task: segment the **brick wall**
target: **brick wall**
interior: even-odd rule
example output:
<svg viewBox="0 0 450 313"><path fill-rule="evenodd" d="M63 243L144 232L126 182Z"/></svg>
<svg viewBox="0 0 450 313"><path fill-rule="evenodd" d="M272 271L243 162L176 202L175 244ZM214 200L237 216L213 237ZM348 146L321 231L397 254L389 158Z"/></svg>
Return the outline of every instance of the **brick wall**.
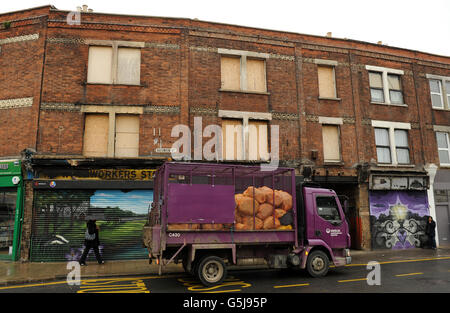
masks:
<svg viewBox="0 0 450 313"><path fill-rule="evenodd" d="M426 73L450 76L450 58L401 49L352 41L288 33L183 19L126 16L102 14L82 14L82 22L92 22L78 26L70 26L63 22L68 12L43 7L35 10L0 16L0 20L22 19L45 14L49 15L49 23L44 20L25 25L15 22L10 29L0 30L0 39L37 33L38 39L0 45L0 61L4 75L0 76L0 99L33 97L32 107L2 109L0 119L1 156L16 155L25 147L37 147L38 152L54 154L81 154L85 118L80 108L83 104L144 106L145 113L140 117L140 156L151 155L161 139L164 147L169 147L177 139L170 136L172 126L186 122L193 130L193 116L202 116L204 128L209 122L221 125L221 120L217 114L218 110L236 110L273 113L271 124L280 126L280 154L281 160L313 163L321 174L356 176L355 164L375 160L374 135L370 120L383 120L412 123L410 138L411 162L417 165L438 161L436 144L432 125L450 125L450 112L432 110ZM88 39L139 41L145 43L141 56L141 82L139 86L87 84ZM220 91L220 59L219 48L269 53L266 63L267 94L258 94ZM371 104L366 64L404 70L402 81L403 94L407 107ZM341 136L342 164L334 167L324 166L321 125L317 119L321 117L342 117ZM316 59L338 61L335 70L338 100L319 99ZM311 150L318 150L317 160L311 159ZM161 129L161 137L153 135L156 128Z"/></svg>

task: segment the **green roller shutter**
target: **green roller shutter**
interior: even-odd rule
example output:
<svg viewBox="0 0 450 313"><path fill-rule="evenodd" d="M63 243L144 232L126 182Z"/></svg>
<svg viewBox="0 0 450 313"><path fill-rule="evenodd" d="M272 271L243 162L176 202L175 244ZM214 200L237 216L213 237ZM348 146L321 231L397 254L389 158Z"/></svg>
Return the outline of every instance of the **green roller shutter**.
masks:
<svg viewBox="0 0 450 313"><path fill-rule="evenodd" d="M148 256L147 251L142 245L142 228L146 221L149 207L153 199L153 190L52 190L36 190L34 199L32 235L31 242L31 261L63 261L78 260L82 253L86 223L86 217L93 216L97 219L97 224L100 228L100 252L105 260L142 259ZM87 261L96 261L92 250L88 257Z"/></svg>

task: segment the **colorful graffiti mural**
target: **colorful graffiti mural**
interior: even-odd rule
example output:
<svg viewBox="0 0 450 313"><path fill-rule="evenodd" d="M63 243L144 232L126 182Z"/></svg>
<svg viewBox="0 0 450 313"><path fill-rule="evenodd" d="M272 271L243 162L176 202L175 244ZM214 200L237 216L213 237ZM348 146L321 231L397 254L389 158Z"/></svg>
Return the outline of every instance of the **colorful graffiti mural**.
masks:
<svg viewBox="0 0 450 313"><path fill-rule="evenodd" d="M400 249L417 248L422 246L426 240L425 232L424 232L427 216L429 215L428 202L426 192L408 191L371 191L369 195L372 244L372 249Z"/></svg>

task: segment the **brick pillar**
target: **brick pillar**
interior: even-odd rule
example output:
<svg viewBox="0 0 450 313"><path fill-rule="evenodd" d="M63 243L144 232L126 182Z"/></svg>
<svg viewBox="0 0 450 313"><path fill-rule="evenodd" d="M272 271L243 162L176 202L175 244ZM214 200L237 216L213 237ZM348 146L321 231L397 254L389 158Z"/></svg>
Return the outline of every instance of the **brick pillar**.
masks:
<svg viewBox="0 0 450 313"><path fill-rule="evenodd" d="M367 182L358 184L358 189L355 195L355 199L357 211L357 217L360 223L360 229L358 244L357 248L364 250L371 250L371 234L370 215L370 211L368 187Z"/></svg>
<svg viewBox="0 0 450 313"><path fill-rule="evenodd" d="M24 204L23 213L22 230L20 248L20 259L22 262L29 261L30 257L31 238L32 220L33 200L34 196L32 184L32 180L25 180L24 189Z"/></svg>

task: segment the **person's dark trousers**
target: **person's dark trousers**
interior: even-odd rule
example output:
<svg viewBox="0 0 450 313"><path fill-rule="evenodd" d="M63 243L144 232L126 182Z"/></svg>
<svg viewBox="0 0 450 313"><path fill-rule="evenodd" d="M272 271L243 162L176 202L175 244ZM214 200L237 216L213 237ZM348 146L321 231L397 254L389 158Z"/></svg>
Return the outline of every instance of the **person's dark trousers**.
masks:
<svg viewBox="0 0 450 313"><path fill-rule="evenodd" d="M91 248L93 249L98 263L100 264L103 262L101 256L99 252L99 246L93 242L86 241L85 248L81 257L79 261L80 264L84 264L86 260L88 254Z"/></svg>
<svg viewBox="0 0 450 313"><path fill-rule="evenodd" d="M436 249L436 243L435 236L430 236L430 245L432 249Z"/></svg>

